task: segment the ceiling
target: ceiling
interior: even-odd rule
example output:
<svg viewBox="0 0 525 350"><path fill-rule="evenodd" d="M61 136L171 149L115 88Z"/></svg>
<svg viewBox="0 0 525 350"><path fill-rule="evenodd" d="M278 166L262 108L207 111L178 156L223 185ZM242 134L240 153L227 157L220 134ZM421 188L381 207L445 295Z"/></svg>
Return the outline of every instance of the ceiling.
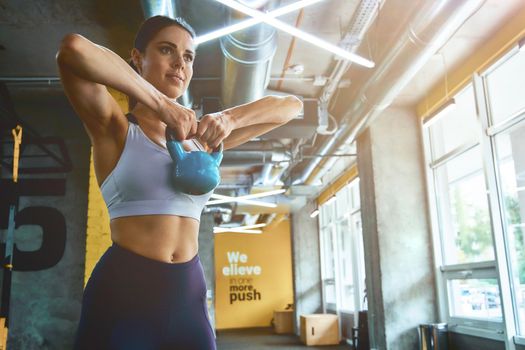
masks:
<svg viewBox="0 0 525 350"><path fill-rule="evenodd" d="M124 58L128 59L135 32L144 17L140 1L120 0L0 0L0 80L6 83L13 99L29 100L32 94L55 96L61 90L55 62L55 55L63 35L73 32L81 34L96 43L109 48ZM393 103L402 106L414 106L445 72L458 65L516 11L525 6L525 0L488 0L425 65L397 96ZM278 31L277 48L270 66L269 90L295 94L303 98L317 99L325 89L319 82L330 76L338 63L333 54L303 41L296 40L287 66L300 64L305 68L301 74L286 71L285 61L293 38L288 34ZM375 9L372 22L355 50L363 56L378 62L388 54L387 50L405 30L421 4L428 0L382 0ZM355 20L362 0L325 0L306 8L299 28L335 45L339 44ZM221 98L222 79L223 59L218 39L199 46L190 90L196 107L206 98ZM179 0L180 13L195 29L198 36L223 26L230 13L228 8L212 0ZM375 70L352 64L342 74L330 96L329 112L337 120L344 115L361 87ZM300 155L317 153L317 148L331 135L315 135L315 125L313 132L300 137L283 137L284 132L270 141L285 146L287 155L292 157L291 165L284 171L281 181L288 186L286 178L302 172L308 160ZM261 163L222 167L223 193L240 194L254 190L264 168ZM270 199L293 209L302 205L304 198L316 196L322 188L312 185L297 198L281 196ZM298 16L298 11L279 17L282 22L295 26ZM295 2L295 0L270 1L266 6L278 7ZM362 1L376 4L374 0Z"/></svg>

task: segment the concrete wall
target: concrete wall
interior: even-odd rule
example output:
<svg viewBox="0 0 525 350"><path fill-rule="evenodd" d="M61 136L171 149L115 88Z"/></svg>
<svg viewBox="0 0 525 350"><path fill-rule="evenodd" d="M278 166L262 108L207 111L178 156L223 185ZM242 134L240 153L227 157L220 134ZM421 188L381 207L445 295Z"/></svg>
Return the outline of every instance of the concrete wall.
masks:
<svg viewBox="0 0 525 350"><path fill-rule="evenodd" d="M420 323L435 322L437 316L430 229L427 214L422 148L417 118L411 110L398 108L388 108L357 140L358 162L365 256L371 341L371 346L380 349L405 350L416 349L418 342L417 328Z"/></svg>
<svg viewBox="0 0 525 350"><path fill-rule="evenodd" d="M318 225L318 218L310 218L310 214L318 205L310 200L303 209L292 214L292 251L295 313L296 321L295 326L296 334L299 334L299 316L305 314L318 313L322 312L322 297L320 267L319 232Z"/></svg>
<svg viewBox="0 0 525 350"><path fill-rule="evenodd" d="M62 154L56 145L64 141L66 154L71 160L72 168L31 175L19 173L22 192L20 197L15 230L15 252L13 258L14 271L12 277L8 346L9 350L56 349L71 349L78 321L83 287L89 158L89 141L80 122L61 93L55 93L35 89L31 91L20 91L11 94L18 114L27 124L21 142L27 146L22 155L19 166L60 167L51 157L27 159L23 156L31 154L44 154L41 150L30 144L29 129L33 127L41 136L57 138L47 145L56 155ZM4 243L8 221L6 214L8 210L5 196L0 195L0 232ZM11 176L9 169L2 168L2 180L8 180ZM2 182L0 191L6 188Z"/></svg>

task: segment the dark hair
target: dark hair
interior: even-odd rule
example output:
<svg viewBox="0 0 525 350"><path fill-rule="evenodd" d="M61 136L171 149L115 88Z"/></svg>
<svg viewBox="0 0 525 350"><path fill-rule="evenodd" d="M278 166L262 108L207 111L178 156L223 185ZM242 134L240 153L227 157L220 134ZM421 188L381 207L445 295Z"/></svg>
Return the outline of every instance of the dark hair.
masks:
<svg viewBox="0 0 525 350"><path fill-rule="evenodd" d="M173 18L161 15L156 15L145 20L141 25L136 35L134 42L134 48L136 48L142 53L144 53L148 44L159 31L169 26L177 26L187 31L193 39L197 36L194 30L183 18L179 17ZM137 103L134 99L130 98L128 100L128 109L131 110ZM131 57L128 62L133 69L138 72L137 68L134 64Z"/></svg>

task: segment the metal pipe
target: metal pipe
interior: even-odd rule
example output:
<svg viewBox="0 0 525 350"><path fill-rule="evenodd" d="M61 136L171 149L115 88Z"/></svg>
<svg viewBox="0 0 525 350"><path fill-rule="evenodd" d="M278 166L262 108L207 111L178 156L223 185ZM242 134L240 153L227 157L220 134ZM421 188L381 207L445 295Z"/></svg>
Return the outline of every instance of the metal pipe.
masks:
<svg viewBox="0 0 525 350"><path fill-rule="evenodd" d="M328 141L320 148L324 151L318 153L334 153L346 143L354 142L356 136L366 128L382 111L388 107L399 93L431 57L436 52L446 43L468 18L478 10L485 1L481 0L447 0L445 1L423 1L419 10L415 12L410 24L399 40L394 41L392 46L387 50L388 54L377 66L371 77L362 84L354 84L362 87L356 95L358 96L342 118L343 122L336 136ZM309 163L304 172L292 183L310 183L320 178L332 164L335 160L328 160L322 171L318 172L314 178L310 179L311 174L322 158L318 158Z"/></svg>
<svg viewBox="0 0 525 350"><path fill-rule="evenodd" d="M246 166L259 165L284 163L290 161L290 156L287 154L273 151L269 150L265 151L259 151L232 151L224 152L223 161L222 159L221 165L226 167L231 166Z"/></svg>
<svg viewBox="0 0 525 350"><path fill-rule="evenodd" d="M152 17L156 15L162 15L174 18L176 17L180 11L180 7L176 0L161 1L149 0L141 0L141 4L144 14L145 19Z"/></svg>
<svg viewBox="0 0 525 350"><path fill-rule="evenodd" d="M4 82L10 85L23 84L29 84L33 83L38 84L60 84L60 78L56 77L8 77L4 76L0 78L0 82ZM294 77L287 77L271 76L269 81L293 81L312 82L316 79L314 76ZM221 77L193 77L191 81L217 81L221 80ZM331 81L329 77L327 81Z"/></svg>
<svg viewBox="0 0 525 350"><path fill-rule="evenodd" d="M357 51L359 45L365 36L370 26L377 15L377 10L380 5L379 0L362 0L353 17L349 28L344 37L346 40L345 49L349 50L353 52ZM327 85L324 87L320 97L320 103L328 106L333 95L336 90L340 80L350 67L350 62L345 60L339 60L329 78ZM292 184L304 183L314 170L322 161L324 157L315 157L306 167L301 175L298 179L292 180ZM318 153L321 155L328 154L343 131L341 127L322 145Z"/></svg>
<svg viewBox="0 0 525 350"><path fill-rule="evenodd" d="M368 29L378 13L379 6L381 5L379 0L362 0L352 19L348 30L345 35L341 46L348 51L352 52L356 52L360 44L364 38ZM320 102L324 102L329 103L337 88L341 79L351 65L351 61L347 60L338 60L335 68L332 72L326 85L320 95Z"/></svg>
<svg viewBox="0 0 525 350"><path fill-rule="evenodd" d="M0 77L0 81L3 82L56 82L60 83L60 78L58 77Z"/></svg>
<svg viewBox="0 0 525 350"><path fill-rule="evenodd" d="M283 153L286 151L285 145L279 142L272 141L268 140L263 140L259 141L249 141L232 149L224 152L226 153L231 152L254 151L271 151Z"/></svg>
<svg viewBox="0 0 525 350"><path fill-rule="evenodd" d="M264 91L269 83L270 71L271 63L277 47L277 37L275 28L264 23L261 23L241 31L232 33L226 36L220 38L220 45L223 55L221 100L224 107L229 107L242 104L256 100L264 96ZM234 11L230 11L229 21L234 22L238 14ZM276 2L270 2L270 7Z"/></svg>

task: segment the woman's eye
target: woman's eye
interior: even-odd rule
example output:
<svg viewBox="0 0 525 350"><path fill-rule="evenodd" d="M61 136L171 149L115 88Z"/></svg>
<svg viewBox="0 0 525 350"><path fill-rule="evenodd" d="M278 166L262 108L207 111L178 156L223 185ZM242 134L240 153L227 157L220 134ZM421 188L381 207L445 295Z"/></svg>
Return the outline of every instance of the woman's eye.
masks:
<svg viewBox="0 0 525 350"><path fill-rule="evenodd" d="M166 46L165 47L161 47L160 49L161 53L166 54L168 54L172 52L172 49L170 47Z"/></svg>
<svg viewBox="0 0 525 350"><path fill-rule="evenodd" d="M185 58L187 62L192 62L193 60L193 56L189 55L186 55Z"/></svg>

